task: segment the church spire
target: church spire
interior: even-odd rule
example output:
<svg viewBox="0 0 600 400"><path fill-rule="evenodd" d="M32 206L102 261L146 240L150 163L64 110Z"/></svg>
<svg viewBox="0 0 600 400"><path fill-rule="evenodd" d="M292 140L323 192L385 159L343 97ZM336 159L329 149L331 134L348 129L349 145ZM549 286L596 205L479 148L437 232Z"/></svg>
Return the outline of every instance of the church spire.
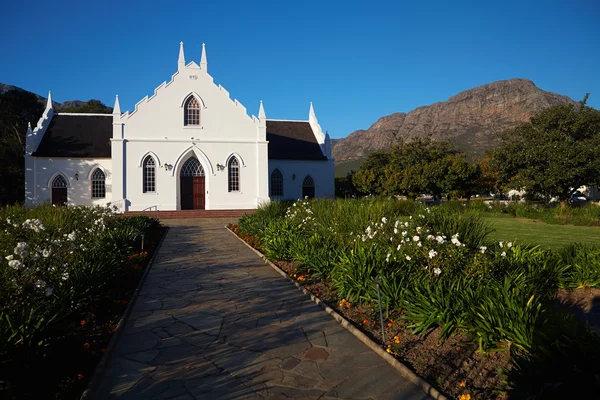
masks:
<svg viewBox="0 0 600 400"><path fill-rule="evenodd" d="M312 118L314 118L316 121L316 116L314 111L313 104L314 103L310 102L309 115L309 119Z"/></svg>
<svg viewBox="0 0 600 400"><path fill-rule="evenodd" d="M266 113L265 113L262 100L261 99L260 104L258 116L259 120L266 120Z"/></svg>
<svg viewBox="0 0 600 400"><path fill-rule="evenodd" d="M27 134L31 134L32 133L32 129L30 121L29 123L28 121Z"/></svg>
<svg viewBox="0 0 600 400"><path fill-rule="evenodd" d="M207 72L207 59L205 45L203 42L202 47L202 51L200 64L200 68L206 72Z"/></svg>
<svg viewBox="0 0 600 400"><path fill-rule="evenodd" d="M115 114L120 115L121 113L120 105L119 100L118 94L117 93L113 109L113 114Z"/></svg>
<svg viewBox="0 0 600 400"><path fill-rule="evenodd" d="M52 103L51 91L49 91L47 101L46 109L51 109L53 108Z"/></svg>
<svg viewBox="0 0 600 400"><path fill-rule="evenodd" d="M185 68L185 64L184 49L183 42L180 42L179 56L178 61L178 71L180 71L184 69Z"/></svg>

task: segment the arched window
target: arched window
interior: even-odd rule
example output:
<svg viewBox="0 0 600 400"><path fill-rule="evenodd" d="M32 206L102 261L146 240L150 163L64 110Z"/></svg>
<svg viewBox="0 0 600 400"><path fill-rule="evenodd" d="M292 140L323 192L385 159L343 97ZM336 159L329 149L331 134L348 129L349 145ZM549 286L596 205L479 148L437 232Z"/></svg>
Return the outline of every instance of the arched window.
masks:
<svg viewBox="0 0 600 400"><path fill-rule="evenodd" d="M240 189L239 165L239 161L234 157L232 157L229 162L228 167L228 191L231 192L239 191Z"/></svg>
<svg viewBox="0 0 600 400"><path fill-rule="evenodd" d="M200 125L200 104L198 100L194 96L190 96L190 97L185 103L185 114L184 125L189 126Z"/></svg>
<svg viewBox="0 0 600 400"><path fill-rule="evenodd" d="M105 178L105 174L100 168L96 168L92 175L92 198L105 198L106 193Z"/></svg>
<svg viewBox="0 0 600 400"><path fill-rule="evenodd" d="M153 157L149 155L144 159L143 166L143 193L152 192L156 192L156 165Z"/></svg>
<svg viewBox="0 0 600 400"><path fill-rule="evenodd" d="M309 175L308 175L304 178L303 182L302 191L302 197L305 198L314 198L315 196L315 186L313 178Z"/></svg>
<svg viewBox="0 0 600 400"><path fill-rule="evenodd" d="M199 161L196 157L190 157L183 165L180 174L181 178L182 177L206 176L203 168Z"/></svg>
<svg viewBox="0 0 600 400"><path fill-rule="evenodd" d="M63 175L58 175L53 179L52 184L51 201L53 205L65 205L67 202L67 181Z"/></svg>
<svg viewBox="0 0 600 400"><path fill-rule="evenodd" d="M283 195L283 176L280 170L276 168L272 173L271 178L270 186L271 192L271 197L282 197Z"/></svg>

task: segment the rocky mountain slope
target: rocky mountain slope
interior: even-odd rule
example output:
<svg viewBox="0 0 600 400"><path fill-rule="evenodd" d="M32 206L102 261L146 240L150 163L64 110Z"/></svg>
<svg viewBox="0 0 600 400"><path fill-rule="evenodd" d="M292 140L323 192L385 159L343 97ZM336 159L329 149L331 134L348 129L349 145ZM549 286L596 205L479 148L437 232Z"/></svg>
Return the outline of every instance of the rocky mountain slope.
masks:
<svg viewBox="0 0 600 400"><path fill-rule="evenodd" d="M395 142L412 140L416 138L430 138L436 140L450 140L460 149L471 154L480 155L498 143L498 133L502 132L530 119L536 113L551 106L574 103L569 97L541 90L532 81L525 79L511 79L495 82L464 91L443 102L439 102L429 106L420 107L408 113L395 113L381 118L366 130L359 130L334 143L333 152L336 163L342 163L363 158L376 150L388 150Z"/></svg>
<svg viewBox="0 0 600 400"><path fill-rule="evenodd" d="M41 96L37 94L27 91L24 89L11 85L0 83L0 95L10 91L20 91L30 93L32 93L44 107L46 106L47 98ZM62 103L59 103L55 101L52 102L55 109L60 111L62 109L68 108L72 109L81 107L85 105L85 102L78 100L72 100L70 101L66 101Z"/></svg>

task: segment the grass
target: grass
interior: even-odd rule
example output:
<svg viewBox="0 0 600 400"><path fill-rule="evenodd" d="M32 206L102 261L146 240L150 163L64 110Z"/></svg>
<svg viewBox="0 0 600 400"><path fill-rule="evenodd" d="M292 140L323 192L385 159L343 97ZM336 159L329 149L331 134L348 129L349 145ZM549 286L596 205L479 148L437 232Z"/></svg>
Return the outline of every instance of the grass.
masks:
<svg viewBox="0 0 600 400"><path fill-rule="evenodd" d="M508 216L485 216L485 219L491 223L495 231L490 234L490 238L498 241L503 240L514 240L520 243L528 243L541 246L550 249L557 249L573 243L581 243L595 245L600 244L600 227L561 225L549 224L529 219L516 218Z"/></svg>

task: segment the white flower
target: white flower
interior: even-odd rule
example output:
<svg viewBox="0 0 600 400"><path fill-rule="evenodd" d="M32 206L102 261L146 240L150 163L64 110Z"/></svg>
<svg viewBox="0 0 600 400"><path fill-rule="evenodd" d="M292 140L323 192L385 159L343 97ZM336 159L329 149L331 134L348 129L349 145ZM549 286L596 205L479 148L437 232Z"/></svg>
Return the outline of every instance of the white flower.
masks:
<svg viewBox="0 0 600 400"><path fill-rule="evenodd" d="M457 246L457 247L461 246L461 244L459 240L457 238L453 237L452 236L451 242Z"/></svg>
<svg viewBox="0 0 600 400"><path fill-rule="evenodd" d="M458 239L459 235L458 233L457 233L453 235L452 238L453 239Z"/></svg>
<svg viewBox="0 0 600 400"><path fill-rule="evenodd" d="M429 251L429 258L432 259L438 254L435 250L433 250L433 249Z"/></svg>
<svg viewBox="0 0 600 400"><path fill-rule="evenodd" d="M430 241L436 240L435 239L435 237L434 236L430 234L430 235L427 236L427 240Z"/></svg>
<svg viewBox="0 0 600 400"><path fill-rule="evenodd" d="M42 252L42 256L45 258L49 257L51 253L51 249L43 249Z"/></svg>
<svg viewBox="0 0 600 400"><path fill-rule="evenodd" d="M8 263L9 267L14 268L12 269L18 270L24 266L24 265L21 261L17 260L10 260Z"/></svg>
<svg viewBox="0 0 600 400"><path fill-rule="evenodd" d="M390 262L389 261L391 254L392 253L388 253L386 257L386 262Z"/></svg>
<svg viewBox="0 0 600 400"><path fill-rule="evenodd" d="M387 224L387 218L383 217L382 216L381 222L385 224L386 222Z"/></svg>
<svg viewBox="0 0 600 400"><path fill-rule="evenodd" d="M62 280L65 281L69 279L69 274L68 272L64 272L61 277Z"/></svg>
<svg viewBox="0 0 600 400"><path fill-rule="evenodd" d="M417 227L416 230L417 233L420 233L422 229L422 227Z"/></svg>
<svg viewBox="0 0 600 400"><path fill-rule="evenodd" d="M504 250L501 254L502 257L506 257L506 253Z"/></svg>
<svg viewBox="0 0 600 400"><path fill-rule="evenodd" d="M440 268L436 268L432 271L437 275L441 274L441 270Z"/></svg>
<svg viewBox="0 0 600 400"><path fill-rule="evenodd" d="M443 237L441 236L436 236L435 240L436 238L436 240L439 244L443 244L445 241Z"/></svg>
<svg viewBox="0 0 600 400"><path fill-rule="evenodd" d="M411 239L413 239L413 241L418 242L420 241L420 237L419 236L415 236Z"/></svg>
<svg viewBox="0 0 600 400"><path fill-rule="evenodd" d="M38 279L35 283L35 286L38 288L43 288L47 286L45 282L42 280Z"/></svg>
<svg viewBox="0 0 600 400"><path fill-rule="evenodd" d="M72 232L68 234L67 237L68 240L73 241L76 239L76 235L75 232Z"/></svg>
<svg viewBox="0 0 600 400"><path fill-rule="evenodd" d="M508 248L510 248L514 245L513 244L512 242L508 242L507 245Z"/></svg>
<svg viewBox="0 0 600 400"><path fill-rule="evenodd" d="M33 256L32 254L32 257L31 257L33 261L37 261L40 257L39 253L36 252Z"/></svg>
<svg viewBox="0 0 600 400"><path fill-rule="evenodd" d="M394 234L398 234L398 229L396 228L394 228Z"/></svg>
<svg viewBox="0 0 600 400"><path fill-rule="evenodd" d="M403 231L402 234L402 236L406 236L407 235L407 231Z"/></svg>
<svg viewBox="0 0 600 400"><path fill-rule="evenodd" d="M503 243L501 240L499 243L499 247L502 248L503 248Z"/></svg>
<svg viewBox="0 0 600 400"><path fill-rule="evenodd" d="M411 257L407 255L405 258L408 262L409 261L411 260Z"/></svg>
<svg viewBox="0 0 600 400"><path fill-rule="evenodd" d="M398 244L397 249L397 251L399 251L401 247L401 244Z"/></svg>
<svg viewBox="0 0 600 400"><path fill-rule="evenodd" d="M53 291L54 290L50 287L48 287L45 291L45 296L47 297L52 295Z"/></svg>
<svg viewBox="0 0 600 400"><path fill-rule="evenodd" d="M417 245L418 247L422 247L422 243L420 242L418 242Z"/></svg>
<svg viewBox="0 0 600 400"><path fill-rule="evenodd" d="M9 255L4 258L9 261L12 260L13 260L14 256L13 255Z"/></svg>
<svg viewBox="0 0 600 400"><path fill-rule="evenodd" d="M486 246L482 246L480 247L480 251L483 255L487 249L487 248Z"/></svg>

